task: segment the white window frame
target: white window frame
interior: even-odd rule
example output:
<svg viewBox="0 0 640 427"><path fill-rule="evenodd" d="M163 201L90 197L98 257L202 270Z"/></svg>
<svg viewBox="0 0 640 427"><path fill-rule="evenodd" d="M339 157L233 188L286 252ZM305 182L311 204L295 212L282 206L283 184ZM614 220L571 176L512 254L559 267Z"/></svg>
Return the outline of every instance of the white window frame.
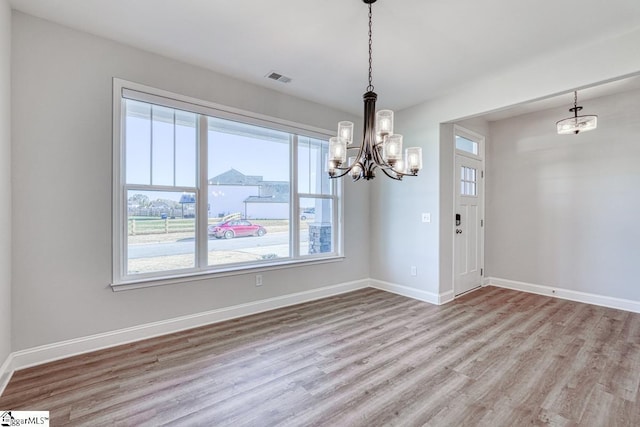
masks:
<svg viewBox="0 0 640 427"><path fill-rule="evenodd" d="M117 78L113 78L113 207L112 230L113 251L111 288L115 291L196 280L297 266L301 265L339 261L343 259L343 189L342 180L331 180L332 195L298 194L298 136L326 139L333 135L331 131L250 112L205 101ZM261 262L241 263L212 266L207 265L208 238L207 191L201 191L203 186L208 186L207 157L207 133L198 130L207 129L207 116L231 120L286 132L292 136L290 151L290 257ZM195 268L130 275L126 274L127 258L127 190L132 187L159 190L195 192L193 187L165 187L154 185L127 185L125 174L126 148L123 122L124 106L126 98L200 114L197 129L197 180L195 190L197 203L196 226ZM301 197L334 199L332 244L333 252L309 255L299 255L299 201Z"/></svg>

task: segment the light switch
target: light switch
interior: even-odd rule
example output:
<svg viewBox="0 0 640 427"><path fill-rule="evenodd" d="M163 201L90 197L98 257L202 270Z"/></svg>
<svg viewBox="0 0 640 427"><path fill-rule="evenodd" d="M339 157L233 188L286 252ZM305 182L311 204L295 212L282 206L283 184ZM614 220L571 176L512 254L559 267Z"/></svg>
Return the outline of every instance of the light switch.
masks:
<svg viewBox="0 0 640 427"><path fill-rule="evenodd" d="M430 213L422 213L422 222L425 223L430 223L431 221L431 217Z"/></svg>

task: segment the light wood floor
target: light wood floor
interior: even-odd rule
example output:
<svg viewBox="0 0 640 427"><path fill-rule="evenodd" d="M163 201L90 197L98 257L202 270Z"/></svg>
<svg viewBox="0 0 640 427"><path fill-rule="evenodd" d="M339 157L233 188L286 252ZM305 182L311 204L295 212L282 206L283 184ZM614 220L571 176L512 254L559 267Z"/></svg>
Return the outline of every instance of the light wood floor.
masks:
<svg viewBox="0 0 640 427"><path fill-rule="evenodd" d="M50 363L16 372L0 400L0 409L50 410L52 426L72 425L101 426L123 425L220 426L371 426L394 425L472 426L571 425L596 426L640 426L640 315L621 311L490 287L473 292L444 306L435 306L377 290L368 289Z"/></svg>

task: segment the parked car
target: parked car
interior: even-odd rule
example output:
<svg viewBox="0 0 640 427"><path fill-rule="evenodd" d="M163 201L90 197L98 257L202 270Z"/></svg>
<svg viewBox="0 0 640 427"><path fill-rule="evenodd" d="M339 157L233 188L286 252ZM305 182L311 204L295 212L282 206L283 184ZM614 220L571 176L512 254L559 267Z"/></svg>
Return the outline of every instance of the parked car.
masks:
<svg viewBox="0 0 640 427"><path fill-rule="evenodd" d="M208 235L219 239L222 238L229 239L242 236L262 236L266 234L266 230L262 225L254 224L246 220L231 220L220 224L208 225Z"/></svg>

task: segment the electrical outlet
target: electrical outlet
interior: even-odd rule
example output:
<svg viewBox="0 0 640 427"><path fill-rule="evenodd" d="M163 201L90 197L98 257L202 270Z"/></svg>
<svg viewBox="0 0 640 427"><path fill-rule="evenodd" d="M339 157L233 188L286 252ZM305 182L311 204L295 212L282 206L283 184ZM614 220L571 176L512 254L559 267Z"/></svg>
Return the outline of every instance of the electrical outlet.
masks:
<svg viewBox="0 0 640 427"><path fill-rule="evenodd" d="M431 217L430 213L422 213L422 222L425 223L430 223L431 221Z"/></svg>
<svg viewBox="0 0 640 427"><path fill-rule="evenodd" d="M262 286L263 284L263 279L262 275L259 274L255 276L255 286Z"/></svg>
<svg viewBox="0 0 640 427"><path fill-rule="evenodd" d="M411 276L417 276L417 267L415 266L411 266Z"/></svg>

